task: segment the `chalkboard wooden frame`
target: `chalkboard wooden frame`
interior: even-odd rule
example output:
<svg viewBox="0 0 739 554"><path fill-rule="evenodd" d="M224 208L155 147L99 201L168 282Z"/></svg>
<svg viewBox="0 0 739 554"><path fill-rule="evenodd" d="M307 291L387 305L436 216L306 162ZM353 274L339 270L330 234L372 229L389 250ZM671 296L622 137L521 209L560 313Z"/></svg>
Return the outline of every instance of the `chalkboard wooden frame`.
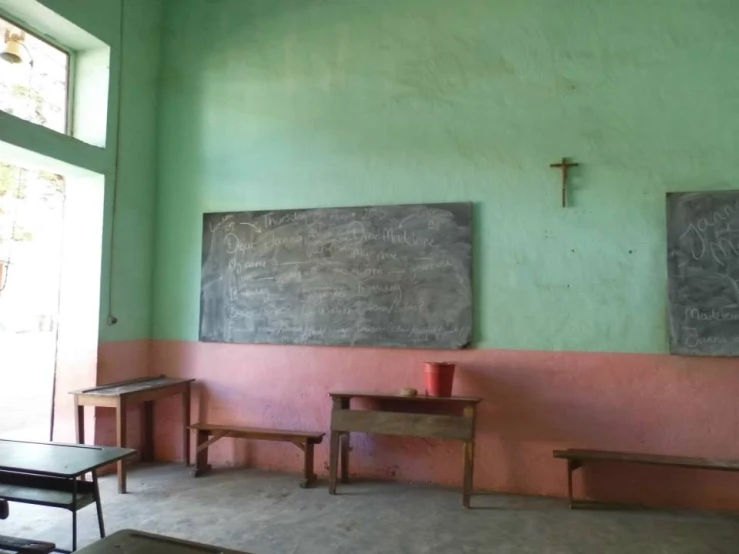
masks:
<svg viewBox="0 0 739 554"><path fill-rule="evenodd" d="M204 213L199 337L202 342L213 342L451 349L467 348L471 343L473 320L472 281L473 203L431 204Z"/></svg>
<svg viewBox="0 0 739 554"><path fill-rule="evenodd" d="M701 356L739 356L739 191L667 193L667 237L668 253L670 352L674 354Z"/></svg>

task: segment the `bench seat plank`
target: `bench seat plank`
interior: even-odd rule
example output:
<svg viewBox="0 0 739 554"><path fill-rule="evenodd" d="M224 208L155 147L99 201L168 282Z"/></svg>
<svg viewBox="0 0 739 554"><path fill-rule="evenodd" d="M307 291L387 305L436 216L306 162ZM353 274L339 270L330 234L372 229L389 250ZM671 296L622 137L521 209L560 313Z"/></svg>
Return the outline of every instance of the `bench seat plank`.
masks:
<svg viewBox="0 0 739 554"><path fill-rule="evenodd" d="M700 469L710 469L728 471L739 471L739 461L707 458L687 457L609 451L580 449L554 450L554 458L584 461L605 461L667 466Z"/></svg>
<svg viewBox="0 0 739 554"><path fill-rule="evenodd" d="M307 439L314 444L321 443L325 433L322 432L286 430L265 428L235 426L231 425L221 425L201 423L190 424L190 429L198 431L232 433L241 435L245 438L251 437L257 439L266 440L289 441Z"/></svg>

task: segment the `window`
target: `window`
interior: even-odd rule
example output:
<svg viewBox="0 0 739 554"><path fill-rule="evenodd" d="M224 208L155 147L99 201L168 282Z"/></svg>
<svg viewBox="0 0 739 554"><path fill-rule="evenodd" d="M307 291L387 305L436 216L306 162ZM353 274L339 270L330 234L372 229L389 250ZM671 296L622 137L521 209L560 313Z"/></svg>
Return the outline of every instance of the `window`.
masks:
<svg viewBox="0 0 739 554"><path fill-rule="evenodd" d="M70 53L37 36L25 29L5 19L0 18L0 44L3 54L0 60L0 109L17 117L65 134L69 132L69 105Z"/></svg>

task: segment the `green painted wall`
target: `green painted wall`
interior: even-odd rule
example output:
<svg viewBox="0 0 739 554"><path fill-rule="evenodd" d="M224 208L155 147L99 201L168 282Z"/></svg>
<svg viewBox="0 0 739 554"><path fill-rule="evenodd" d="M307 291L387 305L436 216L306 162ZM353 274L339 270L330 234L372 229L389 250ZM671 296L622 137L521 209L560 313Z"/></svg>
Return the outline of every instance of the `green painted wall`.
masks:
<svg viewBox="0 0 739 554"><path fill-rule="evenodd" d="M283 0L169 0L165 12L160 120L160 184L157 205L154 316L154 338L198 340L200 217L206 211L474 200L476 207L477 346L491 348L663 352L667 347L664 194L668 191L734 187L739 170L739 80L735 77L739 54L739 4L734 0L618 0L553 2L549 0L376 0L372 2ZM585 164L572 185L573 208L560 208L559 176L547 164L569 155Z"/></svg>
<svg viewBox="0 0 739 554"><path fill-rule="evenodd" d="M49 15L43 10L45 6L111 46L111 77L106 148L96 148L24 122L3 117L7 134L0 129L0 140L7 139L19 145L69 164L77 165L105 174L105 210L100 341L113 341L149 338L151 331L151 303L153 260L154 209L157 164L156 124L162 7L162 0L125 0L123 49L124 59L123 70L120 172L114 246L110 248L115 167L115 148L118 138L116 119L119 98L118 94L121 0L41 0L41 6L32 6L29 0L22 8L25 13L43 20ZM109 263L111 252L114 256L113 310L120 322L114 326L107 326L109 279ZM2 0L8 10L12 10L13 0Z"/></svg>

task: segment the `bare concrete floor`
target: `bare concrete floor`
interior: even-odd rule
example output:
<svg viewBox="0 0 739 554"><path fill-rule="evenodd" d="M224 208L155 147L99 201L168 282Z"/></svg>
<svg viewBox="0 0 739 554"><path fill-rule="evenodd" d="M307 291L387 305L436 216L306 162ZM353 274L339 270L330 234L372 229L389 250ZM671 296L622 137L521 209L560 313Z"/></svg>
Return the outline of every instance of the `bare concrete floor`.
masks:
<svg viewBox="0 0 739 554"><path fill-rule="evenodd" d="M194 480L180 464L138 468L129 473L129 494L117 495L114 476L101 479L106 526L109 533L122 528L134 528L262 554L328 554L339 553L384 554L435 554L484 553L507 554L680 554L739 553L739 516L684 512L646 511L570 511L562 500L496 495L479 495L474 498L475 509L464 511L459 492L442 488L384 483L360 483L341 486L339 496L330 497L324 484L309 490L298 489L299 477L251 470L227 470ZM71 514L62 510L11 504L11 518L0 522L0 533L56 542L59 547L70 547ZM80 546L98 539L94 506L90 506L79 513Z"/></svg>

